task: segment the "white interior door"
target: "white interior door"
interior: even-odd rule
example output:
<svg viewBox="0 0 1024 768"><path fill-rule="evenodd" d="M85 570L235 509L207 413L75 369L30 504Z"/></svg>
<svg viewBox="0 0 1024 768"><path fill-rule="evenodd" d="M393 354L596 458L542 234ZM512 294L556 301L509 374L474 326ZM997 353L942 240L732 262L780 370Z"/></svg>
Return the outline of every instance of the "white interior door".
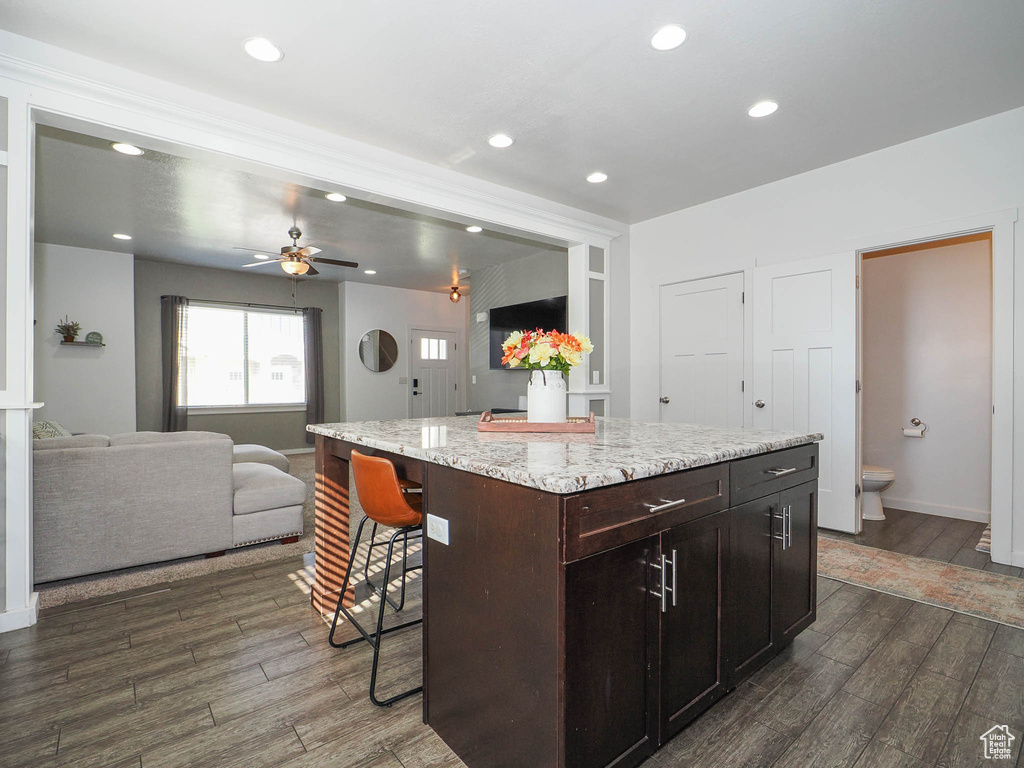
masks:
<svg viewBox="0 0 1024 768"><path fill-rule="evenodd" d="M411 410L413 418L454 416L456 412L457 394L455 344L455 332L414 329L411 334Z"/></svg>
<svg viewBox="0 0 1024 768"><path fill-rule="evenodd" d="M727 275L662 286L660 296L661 394L660 421L743 427L743 273Z"/></svg>
<svg viewBox="0 0 1024 768"><path fill-rule="evenodd" d="M859 530L855 491L857 486L856 423L857 320L856 253L846 254L755 268L751 300L753 315L753 381L749 391L754 406L753 427L760 429L824 433L824 439L819 445L819 526L853 533Z"/></svg>

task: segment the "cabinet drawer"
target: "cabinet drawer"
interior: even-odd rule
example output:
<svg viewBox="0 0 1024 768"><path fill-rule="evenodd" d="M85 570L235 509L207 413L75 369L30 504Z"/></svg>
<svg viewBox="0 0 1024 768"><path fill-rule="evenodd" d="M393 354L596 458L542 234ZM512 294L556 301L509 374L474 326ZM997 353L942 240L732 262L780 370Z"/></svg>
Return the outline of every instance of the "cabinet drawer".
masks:
<svg viewBox="0 0 1024 768"><path fill-rule="evenodd" d="M730 494L731 502L734 506L814 480L818 477L818 448L816 444L768 453L732 462L730 469Z"/></svg>
<svg viewBox="0 0 1024 768"><path fill-rule="evenodd" d="M591 491L566 499L564 517L564 562L570 562L639 539L648 537L676 525L729 507L728 464L719 464L641 480Z"/></svg>

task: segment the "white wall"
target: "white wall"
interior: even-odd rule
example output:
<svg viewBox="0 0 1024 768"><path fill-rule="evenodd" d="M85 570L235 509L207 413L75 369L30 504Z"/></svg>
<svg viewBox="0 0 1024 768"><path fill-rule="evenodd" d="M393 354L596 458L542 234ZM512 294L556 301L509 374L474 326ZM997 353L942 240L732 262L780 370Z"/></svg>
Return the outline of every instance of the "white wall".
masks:
<svg viewBox="0 0 1024 768"><path fill-rule="evenodd" d="M135 373L134 260L133 255L38 243L35 248L35 399L46 404L35 413L35 420L57 420L72 432L111 434L136 431ZM53 327L66 315L82 324L81 342L89 331L100 331L107 346L99 348L63 346Z"/></svg>
<svg viewBox="0 0 1024 768"><path fill-rule="evenodd" d="M342 417L348 421L408 418L409 414L409 367L410 353L409 330L413 328L452 330L456 332L457 355L458 407L465 410L467 357L466 333L469 303L466 298L454 305L445 294L355 283L340 283L339 288L339 301L344 315L342 353ZM358 356L359 341L366 332L374 329L383 329L392 334L398 343L399 355L397 365L387 372L373 373L364 366Z"/></svg>
<svg viewBox="0 0 1024 768"><path fill-rule="evenodd" d="M1024 205L1024 108L1021 108L631 226L630 305L632 350L631 401L633 418L656 419L658 391L658 286L664 283L856 249L879 235ZM1014 397L1014 488L1024 488L1024 376L1018 374ZM1024 269L1015 270L1015 359L1024 365ZM1013 550L1024 559L1024 504L1014 509ZM1024 226L1015 226L1015 253L1024 253Z"/></svg>
<svg viewBox="0 0 1024 768"><path fill-rule="evenodd" d="M885 506L976 520L986 520L991 509L992 303L990 243L986 240L864 260L862 271L862 462L894 470L896 481L883 496ZM915 416L929 425L923 439L904 438L901 430Z"/></svg>

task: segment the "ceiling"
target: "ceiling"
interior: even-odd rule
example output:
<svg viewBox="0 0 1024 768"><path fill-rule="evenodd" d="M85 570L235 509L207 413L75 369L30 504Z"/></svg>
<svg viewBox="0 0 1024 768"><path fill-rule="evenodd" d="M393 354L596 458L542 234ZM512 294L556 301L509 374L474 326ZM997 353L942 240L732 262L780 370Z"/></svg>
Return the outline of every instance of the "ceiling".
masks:
<svg viewBox="0 0 1024 768"><path fill-rule="evenodd" d="M0 0L0 27L99 59L311 124L348 137L622 221L639 221L1024 105L1023 2L965 0L635 0L631 2L524 0L503 4L464 0L394 0L386 3L309 0L299 5L271 0L178 0L173 3L140 3L136 0ZM269 37L286 51L278 64L257 63L242 52L241 41L252 36ZM682 24L690 34L682 48L660 53L648 45L653 30L670 21ZM746 108L760 99L776 99L782 106L775 115L757 120L747 116ZM506 151L489 148L486 138L499 130L511 134L517 142ZM604 184L587 184L584 176L599 168L611 177Z"/></svg>
<svg viewBox="0 0 1024 768"><path fill-rule="evenodd" d="M223 166L210 159L187 158L149 148L139 158L113 152L110 140L40 125L37 136L36 213L35 237L38 242L136 254L136 257L233 270L253 261L251 253L233 249L238 245L276 255L282 246L292 244L286 233L294 221L304 233L299 245L313 244L324 250L319 256L359 262L358 270L318 264L320 275L303 279L373 283L422 290L445 291L452 285L466 282L473 271L545 251L555 257L566 249L501 232L468 233L464 224L353 198L337 204L323 197L330 189L306 186ZM282 277L281 267L270 264L246 270ZM114 232L132 235L130 242L113 239ZM364 269L376 269L376 275L365 275Z"/></svg>

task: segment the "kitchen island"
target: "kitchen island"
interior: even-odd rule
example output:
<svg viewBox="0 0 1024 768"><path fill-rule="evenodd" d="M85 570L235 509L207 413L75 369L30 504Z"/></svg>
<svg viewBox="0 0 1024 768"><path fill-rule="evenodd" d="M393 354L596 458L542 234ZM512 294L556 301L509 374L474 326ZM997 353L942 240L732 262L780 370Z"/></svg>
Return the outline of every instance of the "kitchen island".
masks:
<svg viewBox="0 0 1024 768"><path fill-rule="evenodd" d="M510 766L584 768L635 766L780 650L815 619L817 466L817 434L787 434L598 418L596 434L478 433L473 416L456 418L310 425L316 436L316 579L311 600L320 612L333 613L348 557L348 460L352 449L392 459L401 475L423 484L426 534L424 552L424 719L471 768Z"/></svg>

